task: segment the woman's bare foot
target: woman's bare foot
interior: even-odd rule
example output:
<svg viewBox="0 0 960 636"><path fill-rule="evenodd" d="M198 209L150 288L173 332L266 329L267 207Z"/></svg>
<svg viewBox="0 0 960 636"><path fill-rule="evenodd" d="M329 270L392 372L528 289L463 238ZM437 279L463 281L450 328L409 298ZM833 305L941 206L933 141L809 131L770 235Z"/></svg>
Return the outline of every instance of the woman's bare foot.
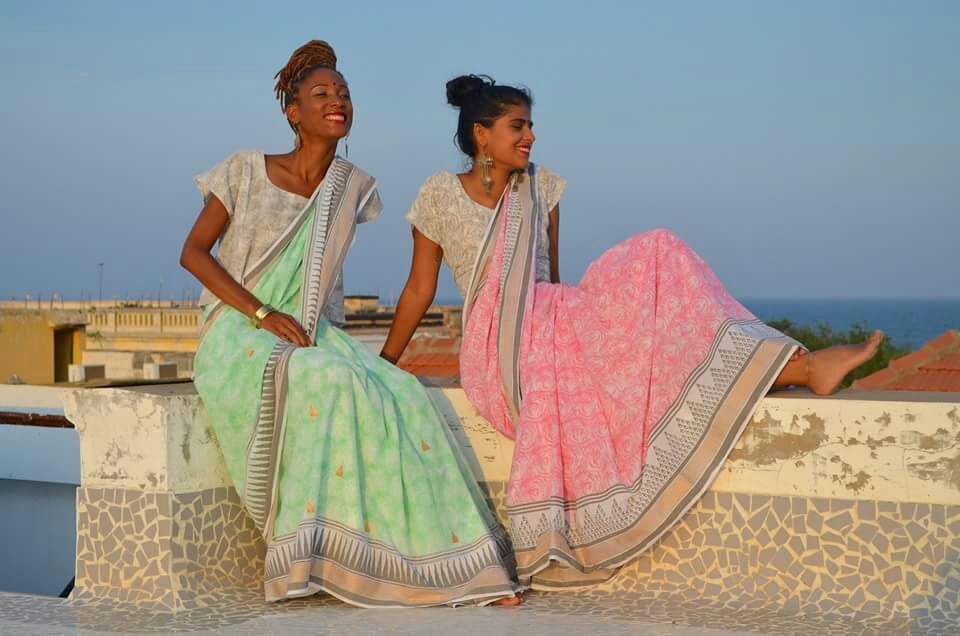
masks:
<svg viewBox="0 0 960 636"><path fill-rule="evenodd" d="M521 605L524 601L523 592L519 592L514 595L515 596L502 598L495 601L491 603L491 605L498 606L517 606Z"/></svg>
<svg viewBox="0 0 960 636"><path fill-rule="evenodd" d="M807 380L806 384L816 395L828 395L834 393L847 374L874 356L884 338L884 334L879 330L873 332L865 342L857 345L839 345L809 353L801 357L801 360L806 359L807 367Z"/></svg>

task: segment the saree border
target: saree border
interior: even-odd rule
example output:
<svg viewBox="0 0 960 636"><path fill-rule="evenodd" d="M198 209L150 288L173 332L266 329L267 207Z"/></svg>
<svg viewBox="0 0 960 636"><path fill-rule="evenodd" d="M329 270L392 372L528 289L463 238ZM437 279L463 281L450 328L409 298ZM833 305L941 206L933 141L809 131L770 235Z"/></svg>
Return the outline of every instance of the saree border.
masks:
<svg viewBox="0 0 960 636"><path fill-rule="evenodd" d="M543 501L507 507L521 580L529 579L556 561L583 575L619 566L646 550L692 506L713 481L759 403L797 347L798 343L756 320L727 320L721 325L707 358L691 373L677 398L652 431L647 463L632 485L621 485L571 501L556 496ZM585 581L575 575L562 585L579 586Z"/></svg>
<svg viewBox="0 0 960 636"><path fill-rule="evenodd" d="M287 369L289 360L297 347L284 341L278 341L271 352L264 370L258 418L249 440L246 457L246 475L242 496L243 501L251 518L264 537L268 537L275 513L276 486L283 435L284 412L287 389Z"/></svg>
<svg viewBox="0 0 960 636"><path fill-rule="evenodd" d="M414 557L404 555L393 546L376 540L344 524L321 517L302 520L295 531L274 539L268 547L265 562L265 589L269 601L310 593L310 585L330 581L324 573L333 568L340 573L336 578L340 583L341 593L349 595L350 602L375 606L396 605L396 598L412 598L421 595L435 598L432 602L441 603L457 602L463 594L460 589L475 590L478 578L489 578L488 584L495 583L488 593L500 596L517 589L517 585L508 578L504 564L513 561L509 539L499 524L488 525L487 532L469 544L440 552ZM423 600L410 600L409 605L423 605Z"/></svg>

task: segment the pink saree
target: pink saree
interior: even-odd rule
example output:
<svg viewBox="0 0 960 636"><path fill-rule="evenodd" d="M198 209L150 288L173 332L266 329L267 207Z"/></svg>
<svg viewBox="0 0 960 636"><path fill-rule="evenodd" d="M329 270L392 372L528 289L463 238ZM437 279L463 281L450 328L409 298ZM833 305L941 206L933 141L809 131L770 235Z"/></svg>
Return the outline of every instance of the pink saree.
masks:
<svg viewBox="0 0 960 636"><path fill-rule="evenodd" d="M727 293L707 264L672 233L661 229L639 234L608 250L591 265L578 286L534 281L534 265L539 218L535 166L514 178L492 220L477 261L464 308L466 324L461 353L461 383L472 403L500 432L516 440L506 504L521 584L543 589L568 588L602 581L650 546L675 523L709 486L758 404L798 346L796 342L759 321Z"/></svg>

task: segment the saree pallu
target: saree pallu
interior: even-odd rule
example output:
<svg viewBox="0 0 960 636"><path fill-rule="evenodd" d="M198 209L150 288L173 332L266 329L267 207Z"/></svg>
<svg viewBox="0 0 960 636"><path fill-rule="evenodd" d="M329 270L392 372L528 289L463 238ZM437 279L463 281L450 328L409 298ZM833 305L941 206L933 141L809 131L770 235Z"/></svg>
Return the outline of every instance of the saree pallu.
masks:
<svg viewBox="0 0 960 636"><path fill-rule="evenodd" d="M314 345L300 349L253 325L242 314L220 303L209 309L195 363L195 382L216 433L234 485L267 544L264 585L266 599L271 601L323 591L364 608L489 602L517 591L509 542L487 505L449 430L417 379L387 363L319 315L354 234L356 212L373 189L373 180L339 157L302 213L253 270L246 283L258 299L298 318Z"/></svg>
<svg viewBox="0 0 960 636"><path fill-rule="evenodd" d="M543 589L573 588L606 580L622 565L648 548L690 508L708 487L761 400L799 344L759 321L728 294L705 262L673 234L662 229L639 234L618 245L593 262L578 286L533 281L539 218L535 166L529 172L514 179L491 221L464 304L466 325L461 354L461 382L470 400L496 428L516 441L506 499L509 524L521 584Z"/></svg>

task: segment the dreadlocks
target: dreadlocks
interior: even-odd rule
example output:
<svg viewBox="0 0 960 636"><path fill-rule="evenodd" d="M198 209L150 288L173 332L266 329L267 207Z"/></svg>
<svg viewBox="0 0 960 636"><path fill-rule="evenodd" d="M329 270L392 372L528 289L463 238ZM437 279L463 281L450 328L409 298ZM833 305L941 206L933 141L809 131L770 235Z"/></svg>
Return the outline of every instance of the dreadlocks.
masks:
<svg viewBox="0 0 960 636"><path fill-rule="evenodd" d="M295 98L299 86L302 81L309 73L318 68L328 68L336 71L337 58L333 49L327 42L320 40L311 40L294 51L286 65L274 76L277 81L275 88L275 94L280 103L282 111L286 113L287 107Z"/></svg>

